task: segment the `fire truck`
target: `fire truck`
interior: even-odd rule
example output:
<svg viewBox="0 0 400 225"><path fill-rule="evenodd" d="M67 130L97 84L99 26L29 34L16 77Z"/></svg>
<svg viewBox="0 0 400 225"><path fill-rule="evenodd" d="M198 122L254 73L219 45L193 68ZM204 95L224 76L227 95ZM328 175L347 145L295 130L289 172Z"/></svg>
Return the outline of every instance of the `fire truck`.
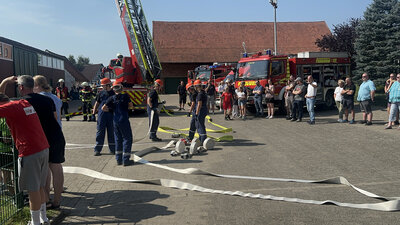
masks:
<svg viewBox="0 0 400 225"><path fill-rule="evenodd" d="M102 76L121 82L124 88L124 92L128 94L134 106L134 110L145 110L147 95L150 86L154 80L160 78L162 68L152 39L150 30L148 26L140 0L115 0L119 15L127 38L130 56L123 57L121 61L118 59L112 59L109 65L103 69Z"/></svg>
<svg viewBox="0 0 400 225"><path fill-rule="evenodd" d="M325 106L328 108L334 107L334 98L333 96L334 90L337 85L337 81L351 75L350 66L350 59L347 53L343 52L302 52L295 55L279 55L277 56L271 55L271 51L266 51L258 52L253 54L243 53L243 58L238 62L237 69L235 87L238 87L243 80L246 86L251 90L255 87L257 79L264 88L270 78L275 87L275 94L274 99L281 112L284 111L284 93L287 82L290 76L300 77L306 81L307 76L311 75L318 84L316 100L316 104ZM248 108L254 107L254 100L252 95L249 95L247 103Z"/></svg>
<svg viewBox="0 0 400 225"><path fill-rule="evenodd" d="M194 82L194 80L201 80L204 85L207 81L208 81L215 85L217 87L219 82L223 81L226 77L231 71L236 69L236 64L226 63L221 64L215 63L211 66L207 65L202 65L197 67L193 70L189 70L188 73L188 83L190 82Z"/></svg>

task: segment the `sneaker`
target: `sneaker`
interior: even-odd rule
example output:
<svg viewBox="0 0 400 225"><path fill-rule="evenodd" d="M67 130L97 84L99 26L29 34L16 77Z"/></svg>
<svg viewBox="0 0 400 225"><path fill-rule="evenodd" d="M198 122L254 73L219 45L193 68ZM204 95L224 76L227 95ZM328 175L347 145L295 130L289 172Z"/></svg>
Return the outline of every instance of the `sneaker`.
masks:
<svg viewBox="0 0 400 225"><path fill-rule="evenodd" d="M225 116L225 120L228 120L227 116L226 118Z"/></svg>
<svg viewBox="0 0 400 225"><path fill-rule="evenodd" d="M286 120L290 120L292 119L288 116L287 115Z"/></svg>
<svg viewBox="0 0 400 225"><path fill-rule="evenodd" d="M337 122L342 123L343 121L343 119L338 119Z"/></svg>
<svg viewBox="0 0 400 225"><path fill-rule="evenodd" d="M154 138L152 138L150 139L154 142L160 142L163 140L157 137Z"/></svg>
<svg viewBox="0 0 400 225"><path fill-rule="evenodd" d="M117 161L117 165L122 165L122 161Z"/></svg>
<svg viewBox="0 0 400 225"><path fill-rule="evenodd" d="M395 121L394 124L395 125L399 125L399 121Z"/></svg>
<svg viewBox="0 0 400 225"><path fill-rule="evenodd" d="M349 122L348 119L346 119L342 121L344 122L342 123L348 123Z"/></svg>
<svg viewBox="0 0 400 225"><path fill-rule="evenodd" d="M101 153L96 151L94 152L94 156L101 156Z"/></svg>
<svg viewBox="0 0 400 225"><path fill-rule="evenodd" d="M270 116L268 116L264 118L269 119L270 119Z"/></svg>
<svg viewBox="0 0 400 225"><path fill-rule="evenodd" d="M68 116L66 116L66 121L69 121L70 119L70 117Z"/></svg>
<svg viewBox="0 0 400 225"><path fill-rule="evenodd" d="M355 124L355 122L356 121L352 120L348 123L351 124Z"/></svg>
<svg viewBox="0 0 400 225"><path fill-rule="evenodd" d="M365 120L360 121L361 124L366 124L368 122Z"/></svg>
<svg viewBox="0 0 400 225"><path fill-rule="evenodd" d="M289 121L293 122L297 120L296 118L293 118Z"/></svg>
<svg viewBox="0 0 400 225"><path fill-rule="evenodd" d="M384 128L386 129L392 129L392 126L388 126L386 127Z"/></svg>
<svg viewBox="0 0 400 225"><path fill-rule="evenodd" d="M269 119L273 119L273 118L272 114L269 118Z"/></svg>
<svg viewBox="0 0 400 225"><path fill-rule="evenodd" d="M372 124L372 122L370 121L368 121L364 124L367 126L373 125Z"/></svg>
<svg viewBox="0 0 400 225"><path fill-rule="evenodd" d="M296 122L301 122L303 120L301 119L297 119Z"/></svg>

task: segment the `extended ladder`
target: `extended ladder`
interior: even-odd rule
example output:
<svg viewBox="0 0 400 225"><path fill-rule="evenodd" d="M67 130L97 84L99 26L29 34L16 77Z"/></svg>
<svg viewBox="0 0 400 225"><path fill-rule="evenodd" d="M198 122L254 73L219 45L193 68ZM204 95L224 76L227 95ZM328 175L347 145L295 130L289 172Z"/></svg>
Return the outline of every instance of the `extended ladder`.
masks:
<svg viewBox="0 0 400 225"><path fill-rule="evenodd" d="M119 13L128 41L128 45L130 49L130 53L133 60L136 59L141 71L143 78L148 81L151 81L160 77L161 72L162 68L153 42L150 30L149 30L142 6L140 0L115 0Z"/></svg>

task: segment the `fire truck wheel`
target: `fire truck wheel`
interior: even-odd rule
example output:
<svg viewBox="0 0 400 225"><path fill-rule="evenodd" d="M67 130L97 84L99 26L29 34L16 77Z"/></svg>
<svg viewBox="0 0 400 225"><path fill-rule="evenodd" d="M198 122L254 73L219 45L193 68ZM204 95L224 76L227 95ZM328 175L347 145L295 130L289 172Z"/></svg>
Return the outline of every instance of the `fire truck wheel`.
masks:
<svg viewBox="0 0 400 225"><path fill-rule="evenodd" d="M333 109L335 105L335 102L333 92L331 89L330 91L328 91L325 97L325 107L328 109Z"/></svg>

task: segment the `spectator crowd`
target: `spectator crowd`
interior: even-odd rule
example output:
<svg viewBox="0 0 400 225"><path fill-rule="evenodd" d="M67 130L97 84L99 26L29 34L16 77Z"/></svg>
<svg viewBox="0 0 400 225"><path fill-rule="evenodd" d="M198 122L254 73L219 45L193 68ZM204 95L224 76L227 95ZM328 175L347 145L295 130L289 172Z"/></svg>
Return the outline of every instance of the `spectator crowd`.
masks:
<svg viewBox="0 0 400 225"><path fill-rule="evenodd" d="M275 107L276 88L271 79L268 79L268 83L263 87L258 79L253 89L247 88L245 81L237 83L237 88L232 80L227 79L217 84L216 88L212 82L205 82L203 85L207 94L207 105L209 112L214 114L217 100L219 99L219 108L224 114L225 120L232 120L237 118L246 120L246 105L250 99L254 103L255 117L264 117L267 119L274 119ZM359 104L362 117L359 123L369 126L373 123L373 114L372 107L375 102L376 88L374 82L370 79L368 73L362 75L362 82L359 87L357 93L356 86L349 76L344 80L338 80L337 86L334 90L333 95L334 102L338 111L338 117L337 122L344 123L355 124L355 99ZM302 122L303 118L303 109L305 105L310 119L306 122L311 125L315 125L315 108L318 86L312 76L305 77L306 82L300 77L295 78L292 74L287 82L285 86L283 95L286 114L286 119L292 122ZM395 75L393 72L385 83L385 91L387 103L388 121L384 129L391 129L395 125L399 125L400 99L400 74ZM186 91L191 85L191 83L185 85L182 80L177 91L179 95L179 110L184 110L184 105L186 101L186 94L190 96L194 94ZM267 111L264 113L265 107Z"/></svg>

